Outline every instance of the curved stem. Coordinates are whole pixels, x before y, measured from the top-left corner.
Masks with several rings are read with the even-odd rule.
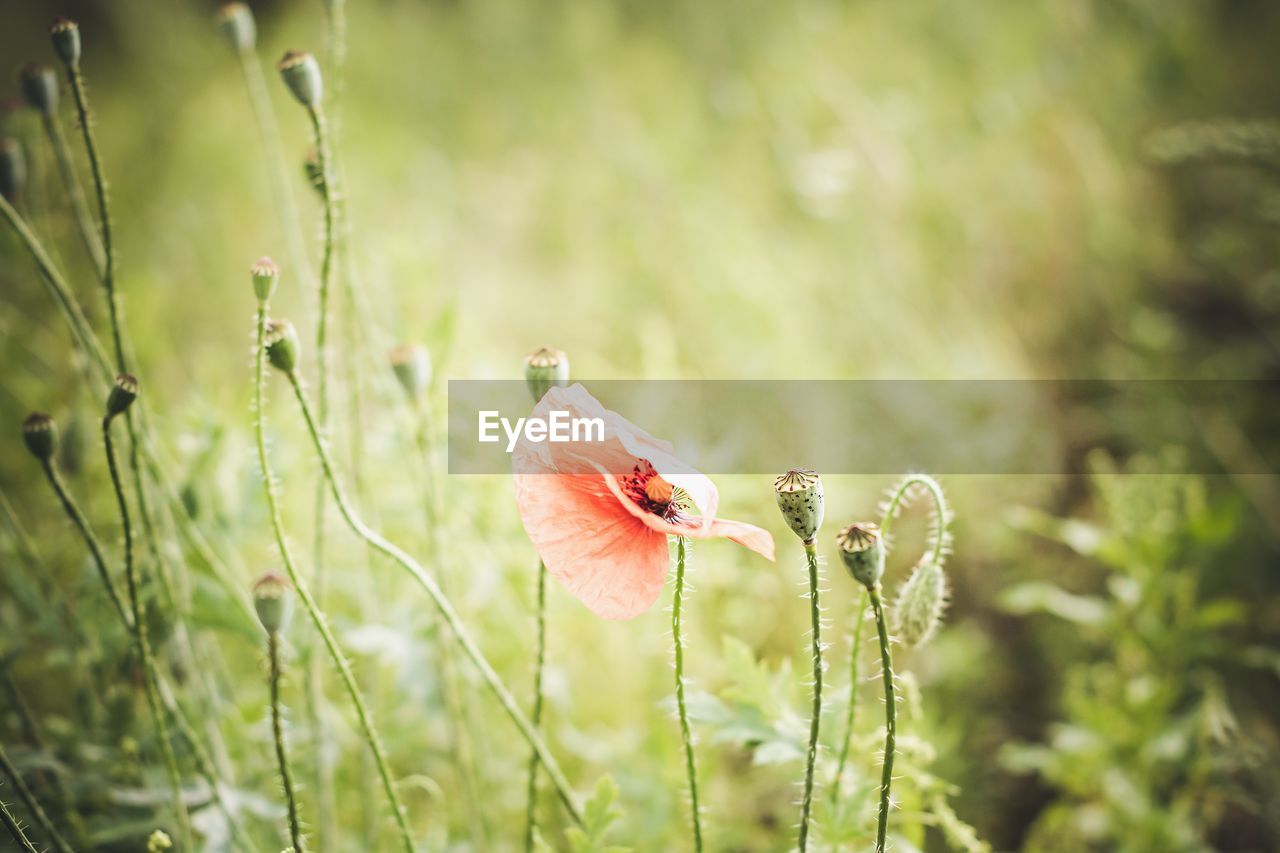
[[[40,853],[27,837],[16,817],[10,811],[7,805],[0,799],[0,820],[5,826],[16,843],[27,853]]]
[[[0,767],[10,779],[19,795],[41,829],[60,853],[72,853],[72,848],[56,829],[49,817],[8,757],[6,752],[0,746]]]
[[[868,590],[876,622],[880,647],[886,718],[886,731],[880,791],[880,802],[878,815],[876,853],[884,853],[887,830],[896,736],[896,701],[890,643],[881,595],[881,589],[878,584]]]
[[[545,663],[546,639],[546,565],[540,559],[537,576],[536,630],[536,650],[531,721],[534,728],[540,728],[543,704],[543,679]],[[527,789],[525,845],[525,851],[532,851],[537,821],[536,811],[537,789],[537,779],[539,764],[537,753],[535,751],[529,758]]]
[[[345,656],[297,568],[286,538],[275,485],[266,448],[265,425],[265,332],[266,316],[265,305],[260,304],[257,313],[255,372],[255,432],[260,471],[275,539],[289,578],[332,659],[356,712],[362,730],[374,759],[387,799],[392,808],[403,846],[408,853],[413,853],[414,847],[406,818],[387,764],[380,737],[373,723]]]
[[[888,548],[890,528],[908,491],[914,486],[922,486],[930,493],[935,506],[935,527],[931,534],[933,540],[930,545],[933,562],[941,562],[947,542],[948,509],[944,493],[935,479],[923,474],[914,474],[906,477],[899,483],[886,506],[880,526],[882,537]]]
[[[685,759],[685,766],[690,796],[695,851],[703,851],[701,820],[693,739],[686,706],[684,668],[684,640],[682,626],[682,617],[685,582],[686,556],[686,542],[684,537],[677,537],[677,548],[675,586],[673,598],[672,623],[675,663],[675,691]]]
[[[129,509],[123,490],[111,429],[111,419],[109,415],[101,423],[109,471],[119,507],[124,536],[124,556],[126,584],[132,616],[134,639],[144,666],[144,690],[166,766],[178,821],[182,849],[193,849],[190,821],[182,794],[182,781],[170,740],[165,715],[161,710],[154,675],[157,670],[151,650],[145,618],[141,605]]]
[[[355,534],[405,569],[426,592],[454,635],[457,642],[518,729],[537,754],[572,820],[577,824],[582,824],[581,812],[563,772],[538,733],[520,709],[511,693],[467,631],[456,611],[437,583],[414,558],[370,528],[357,516],[339,482],[328,450],[323,440],[304,389],[296,372],[288,375],[315,450],[341,515]]]
[[[819,569],[816,548],[813,541],[804,542],[808,572],[811,624],[814,684],[813,701],[799,836],[799,848],[802,853],[807,850],[807,846],[816,758],[818,748],[822,705],[823,676],[819,590]]]
[[[862,624],[867,604],[867,593],[864,592],[859,604],[855,618],[853,640],[850,661],[850,693],[845,724],[845,729],[835,775],[832,782],[832,800],[838,803],[840,795],[840,785],[849,754],[850,744],[855,722],[857,691],[859,680],[858,674],[860,650],[863,631]]]
[[[82,187],[76,175],[65,137],[55,114],[42,115],[44,128],[54,154],[61,181],[67,194],[79,232],[100,279],[105,279],[106,269],[106,256]]]
[[[283,791],[286,799],[290,837],[294,853],[303,853],[304,849],[299,817],[290,767],[287,755],[283,729],[280,695],[280,683],[282,675],[279,646],[279,638],[277,632],[269,632],[268,637],[268,651],[270,670],[270,697],[272,729]]]

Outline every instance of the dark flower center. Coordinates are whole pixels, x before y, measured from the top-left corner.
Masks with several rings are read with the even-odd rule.
[[[674,487],[659,475],[648,460],[640,459],[631,473],[620,478],[620,483],[623,493],[641,508],[668,521],[676,521],[687,506],[686,496],[682,489]]]

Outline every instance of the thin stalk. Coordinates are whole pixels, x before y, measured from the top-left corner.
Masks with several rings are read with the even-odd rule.
[[[0,799],[0,820],[5,826],[16,843],[27,853],[40,853],[25,834],[18,820],[10,811],[7,805]]]
[[[859,680],[859,660],[862,635],[862,623],[867,604],[867,596],[865,592],[860,600],[855,620],[850,665],[850,694],[845,723],[845,729],[835,775],[832,782],[832,797],[834,802],[838,802],[840,795],[840,785],[849,754],[850,744],[855,722],[857,691]]]
[[[332,280],[336,233],[336,218],[332,156],[323,112],[318,108],[309,108],[308,113],[312,126],[314,141],[322,176],[321,191],[324,214],[324,231],[316,342],[318,366],[321,427],[328,427],[328,369],[327,338],[329,314],[329,302]]]
[[[682,618],[685,583],[686,557],[686,543],[684,537],[677,537],[676,573],[672,615],[672,630],[675,660],[675,689],[685,760],[685,766],[690,795],[695,851],[701,852],[703,848],[701,821],[693,739],[686,706],[684,667],[684,640],[682,628]]]
[[[116,587],[109,574],[100,544],[90,528],[84,515],[66,488],[56,468],[50,459],[41,463],[47,479],[66,512],[88,547],[101,580],[115,609],[126,627],[132,633],[132,620]]]
[[[287,802],[288,820],[291,841],[294,853],[303,853],[304,849],[298,810],[284,736],[280,696],[280,683],[282,676],[278,633],[273,631],[268,633],[268,652],[270,668],[270,700],[273,736],[283,791]]]
[[[65,136],[55,114],[42,115],[44,128],[54,154],[59,174],[70,203],[79,232],[100,279],[105,279],[106,269],[106,256],[82,187],[76,175]]]
[[[469,634],[453,606],[435,581],[414,558],[370,528],[356,515],[337,477],[329,452],[323,440],[306,394],[298,376],[295,372],[288,375],[326,479],[341,515],[355,534],[405,569],[426,592],[454,635],[457,642],[512,721],[539,758],[574,823],[582,825],[582,814],[566,778],[538,732],[531,724],[508,689]]]
[[[533,726],[540,729],[543,704],[543,679],[545,663],[546,641],[546,565],[540,559],[537,576],[536,635],[536,650],[531,721]],[[532,851],[536,825],[537,778],[539,765],[538,757],[535,751],[530,757],[528,770],[525,845],[526,851]]]
[[[291,581],[332,659],[354,707],[363,733],[372,753],[405,850],[412,853],[414,848],[408,824],[386,761],[380,737],[365,706],[364,700],[346,658],[297,567],[287,542],[266,446],[265,427],[265,336],[266,314],[265,305],[260,303],[257,314],[255,373],[255,432],[261,474],[274,534],[281,557]]]
[[[109,471],[119,508],[124,535],[124,557],[126,584],[132,616],[133,631],[140,658],[144,665],[144,690],[165,762],[177,816],[182,849],[189,850],[194,849],[192,831],[182,791],[181,775],[169,736],[167,721],[160,702],[154,676],[158,669],[153,659],[144,612],[141,605],[129,508],[123,489],[111,429],[112,416],[108,415],[101,423]]]
[[[884,852],[890,806],[890,794],[896,737],[896,701],[890,643],[881,594],[881,588],[879,584],[867,590],[876,621],[879,641],[885,702],[886,730],[880,790],[880,802],[878,815],[876,852]]]
[[[10,779],[19,796],[43,832],[60,853],[72,853],[72,848],[57,830],[50,818],[19,774],[2,747],[0,747],[0,767]]]
[[[810,540],[804,543],[808,573],[812,643],[812,658],[814,681],[813,700],[799,836],[799,848],[802,853],[807,850],[815,767],[818,748],[822,705],[823,674],[819,590],[819,569],[817,553],[814,541]]]
[[[933,478],[923,474],[913,474],[905,478],[899,483],[887,504],[880,525],[881,534],[887,548],[891,544],[889,538],[890,529],[897,516],[900,507],[908,491],[914,486],[922,486],[928,491],[934,503],[935,511],[934,529],[931,533],[932,540],[929,546],[932,552],[931,558],[934,562],[941,563],[947,544],[947,517],[948,511],[946,499],[939,484]]]

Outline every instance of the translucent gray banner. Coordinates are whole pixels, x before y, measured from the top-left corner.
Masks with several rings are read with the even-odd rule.
[[[448,384],[448,471],[455,474],[510,474],[521,447],[617,474],[627,474],[625,453],[606,453],[603,446],[636,428],[670,443],[679,460],[707,474],[775,474],[793,467],[813,468],[824,474],[897,474],[914,469],[939,474],[1069,474],[1085,448],[1103,447],[1122,455],[1145,453],[1160,459],[1169,447],[1181,448],[1179,471],[1195,473],[1272,474],[1280,464],[1280,382],[1260,380],[981,380],[779,381],[757,380],[583,380],[578,388],[554,390],[536,411],[524,381],[451,380]],[[594,400],[607,411],[603,443],[596,438]]]

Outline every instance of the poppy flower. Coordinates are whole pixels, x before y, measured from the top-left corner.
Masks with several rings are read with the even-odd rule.
[[[729,538],[773,561],[775,545],[769,532],[746,523],[717,518],[718,490],[707,477],[676,458],[671,445],[654,437],[616,413],[606,409],[579,384],[549,389],[535,408],[531,417],[548,419],[551,412],[567,412],[571,418],[598,418],[604,423],[603,440],[560,442],[532,442],[522,437],[513,450],[517,506],[526,531],[549,573],[594,613],[608,619],[630,619],[648,610],[660,595],[669,566],[667,537]]]

